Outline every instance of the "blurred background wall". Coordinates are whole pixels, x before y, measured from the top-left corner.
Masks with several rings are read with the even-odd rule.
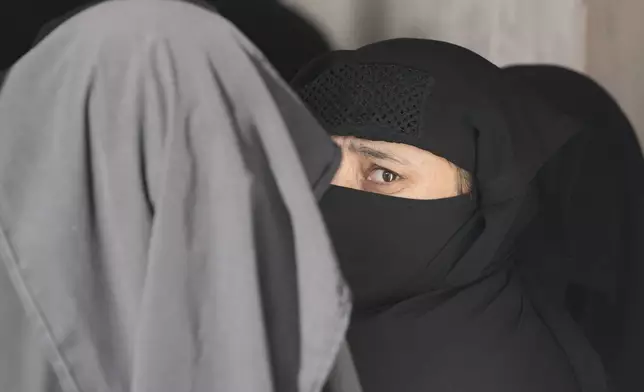
[[[602,83],[614,94],[633,122],[640,137],[640,141],[644,144],[644,0],[586,0],[589,10],[588,15],[586,71]]]
[[[352,48],[383,39],[395,37],[419,37],[450,41],[471,49],[501,65],[517,62],[554,62],[571,66],[578,69],[583,68],[585,59],[584,51],[586,8],[581,0],[363,0],[284,0],[315,20],[328,35],[336,46],[343,48]]]
[[[449,41],[473,50],[501,66],[518,63],[550,63],[562,65],[588,73],[602,83],[622,104],[638,131],[640,138],[644,143],[644,48],[644,0],[283,0],[284,3],[292,6],[315,22],[337,48],[353,48],[382,39],[397,37],[423,37]]]

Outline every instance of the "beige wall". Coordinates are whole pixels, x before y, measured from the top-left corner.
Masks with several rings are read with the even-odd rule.
[[[585,60],[585,18],[586,8],[583,0],[283,0],[288,4],[293,5],[315,20],[338,48],[353,48],[382,39],[397,37],[432,38],[452,42],[469,48],[501,65],[519,62],[544,62],[564,64],[577,69],[583,68]]]
[[[644,112],[642,108],[644,100],[644,0],[587,0],[589,8],[587,43],[587,71],[611,91],[628,114],[639,133],[640,140],[644,145]]]

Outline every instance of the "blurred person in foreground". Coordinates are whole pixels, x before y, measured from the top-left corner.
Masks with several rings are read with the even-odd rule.
[[[233,391],[321,391],[344,338],[350,305],[315,201],[327,188],[341,157],[335,146],[253,45],[226,20],[202,7],[172,0],[107,1],[74,16],[49,34],[12,68],[0,93],[0,391],[74,391],[192,392]]]

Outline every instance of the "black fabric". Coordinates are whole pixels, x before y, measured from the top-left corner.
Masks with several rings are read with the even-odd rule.
[[[331,50],[330,44],[316,26],[295,11],[277,1],[271,0],[199,0],[215,6],[220,14],[228,19],[250,39],[264,54],[285,80],[291,80],[300,69],[313,59]]]
[[[441,42],[400,38],[370,45],[355,51],[336,52],[311,63],[292,83],[330,133],[413,145],[443,157],[474,174],[475,180],[472,207],[452,208],[469,195],[443,200],[405,200],[334,188],[322,199],[322,209],[339,255],[341,265],[356,294],[358,307],[348,336],[365,391],[435,391],[484,392],[525,391],[586,392],[607,390],[602,364],[565,307],[564,300],[548,293],[561,287],[541,287],[542,281],[518,269],[513,247],[518,236],[535,218],[540,203],[532,180],[549,159],[580,130],[578,124],[568,116],[556,112],[519,83],[512,83],[498,67],[465,49]],[[414,113],[419,100],[407,92],[411,70],[421,76],[416,80],[427,80],[416,118],[403,118],[414,130],[401,129],[398,121],[382,123],[383,108],[396,104],[402,113]],[[351,69],[356,80],[319,86],[346,67]],[[336,124],[329,113],[316,113],[315,108],[330,107],[343,114],[344,123]],[[394,77],[373,78],[369,73],[376,69],[392,69]],[[384,105],[376,94],[401,97]],[[363,121],[354,121],[365,108],[373,110]]]
[[[0,53],[0,69],[5,69],[10,67],[23,56],[31,47],[34,39],[43,24],[68,10],[79,6],[85,0],[65,0],[51,1],[29,0],[21,0],[19,1],[3,1],[0,13],[0,46],[3,50]]]
[[[535,221],[521,241],[516,254],[527,268],[541,270],[545,280],[552,280],[554,275],[567,280],[566,289],[556,294],[564,298],[574,318],[583,328],[589,340],[601,355],[612,379],[613,386],[619,391],[644,390],[644,376],[640,370],[644,360],[644,296],[642,292],[644,248],[644,160],[635,133],[627,118],[609,94],[591,79],[573,71],[553,66],[516,66],[505,69],[506,74],[530,85],[557,109],[579,119],[583,125],[583,132],[574,138],[537,176],[541,198],[541,220]],[[557,262],[545,267],[534,262],[546,258]]]
[[[388,128],[392,130],[392,139],[398,133],[418,135],[421,106],[427,94],[431,93],[432,78],[426,73],[418,70],[386,64],[345,64],[327,70],[312,82],[304,87],[301,94],[311,109],[328,129],[333,129],[333,134],[342,134],[343,127],[354,127]],[[346,103],[347,98],[352,100]]]
[[[342,264],[344,274],[352,289],[355,309],[358,313],[373,311],[425,292],[433,279],[428,263],[441,252],[447,242],[455,243],[453,258],[459,258],[471,243],[473,237],[478,231],[480,219],[476,212],[476,201],[469,195],[439,200],[418,201],[372,194],[341,187],[332,187],[324,196],[321,205],[337,253],[341,260],[352,260]],[[372,225],[373,230],[365,230],[365,225]]]

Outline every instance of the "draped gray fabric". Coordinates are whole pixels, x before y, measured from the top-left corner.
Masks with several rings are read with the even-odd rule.
[[[336,148],[253,46],[226,21],[201,7],[174,1],[116,0],[93,7],[63,24],[14,66],[0,94],[0,388],[3,392],[80,391],[193,392],[232,391],[321,391],[344,338],[351,306],[318,210],[315,196],[323,193],[340,161]]]

